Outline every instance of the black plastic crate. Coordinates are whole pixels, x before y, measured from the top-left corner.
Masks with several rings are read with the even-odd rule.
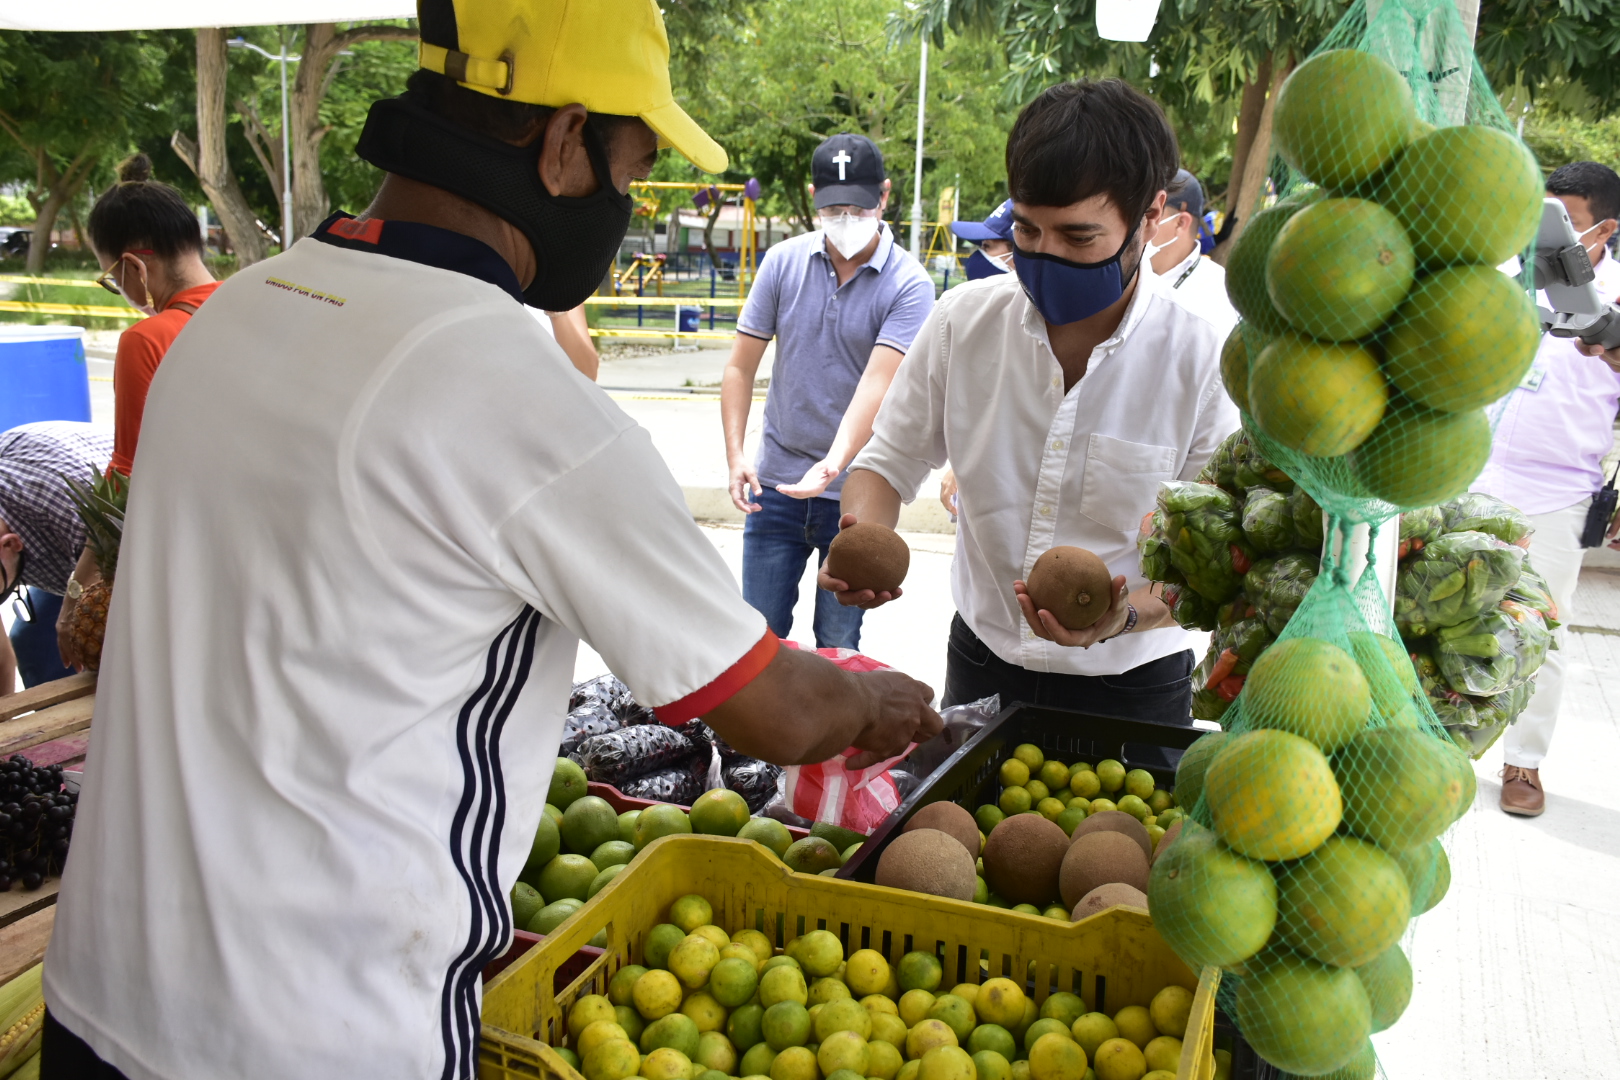
[[[1122,762],[1127,769],[1142,768],[1153,774],[1160,787],[1171,789],[1182,752],[1209,729],[1121,718],[1016,703],[1007,708],[944,761],[874,831],[836,876],[872,883],[880,854],[919,808],[937,801],[954,801],[971,811],[986,803],[995,803],[999,794],[999,767],[1019,744],[1033,743],[1048,757],[1071,763],[1085,760],[1094,766],[1108,757]],[[1233,1053],[1232,1080],[1280,1080],[1281,1074],[1252,1051],[1224,1011],[1216,1011],[1215,1046]]]
[[[1172,787],[1175,767],[1184,749],[1204,733],[1203,729],[1157,722],[1119,718],[1015,703],[1007,708],[955,752],[910,794],[874,831],[836,876],[871,883],[880,854],[919,808],[937,801],[953,801],[972,811],[984,803],[996,803],[1000,788],[997,771],[1018,744],[1033,743],[1051,758],[1070,763],[1083,760],[1093,764],[1109,758],[1121,761],[1127,769],[1142,768],[1152,773],[1161,787]]]

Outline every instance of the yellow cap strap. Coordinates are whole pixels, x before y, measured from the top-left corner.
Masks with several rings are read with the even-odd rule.
[[[510,94],[513,83],[513,65],[508,57],[496,60],[473,57],[461,52],[423,42],[419,46],[419,63],[422,68],[446,75],[458,82],[492,89],[503,95]]]

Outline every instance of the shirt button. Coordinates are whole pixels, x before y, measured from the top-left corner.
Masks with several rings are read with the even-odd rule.
[[[1043,516],[1050,516],[1051,512],[1051,506],[1042,506],[1040,511]]]
[[[1060,378],[1054,377],[1051,386],[1055,389],[1060,388],[1061,384]]]
[[[1063,440],[1055,440],[1052,444],[1052,450],[1062,450],[1064,446]]]

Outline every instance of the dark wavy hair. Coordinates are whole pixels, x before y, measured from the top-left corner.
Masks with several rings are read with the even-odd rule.
[[[1006,162],[1010,195],[1017,202],[1039,206],[1067,206],[1101,194],[1107,195],[1130,224],[1141,218],[1159,191],[1167,188],[1178,169],[1179,151],[1174,134],[1160,106],[1120,79],[1077,80],[1050,87],[1028,104],[1019,114],[1007,141]]]
[[[145,154],[137,154],[120,165],[119,172],[120,181],[97,200],[89,215],[88,225],[91,243],[101,254],[116,257],[127,251],[146,249],[163,258],[172,258],[188,253],[203,254],[204,248],[198,218],[178,191],[170,186],[152,179],[152,163]]]

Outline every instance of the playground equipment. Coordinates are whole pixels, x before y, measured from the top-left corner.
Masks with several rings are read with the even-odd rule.
[[[642,296],[650,285],[655,287],[657,296],[662,297],[667,256],[663,253],[636,252],[628,266],[613,275],[613,296],[628,295]]]
[[[739,298],[745,297],[757,269],[756,204],[760,194],[759,180],[751,179],[745,184],[714,184],[664,181],[638,181],[631,184],[631,195],[657,200],[658,196],[652,193],[663,191],[686,191],[692,193],[692,202],[700,211],[709,206],[713,200],[724,198],[727,202],[734,197],[740,198],[743,213],[736,279]],[[640,282],[644,289],[647,280]]]

